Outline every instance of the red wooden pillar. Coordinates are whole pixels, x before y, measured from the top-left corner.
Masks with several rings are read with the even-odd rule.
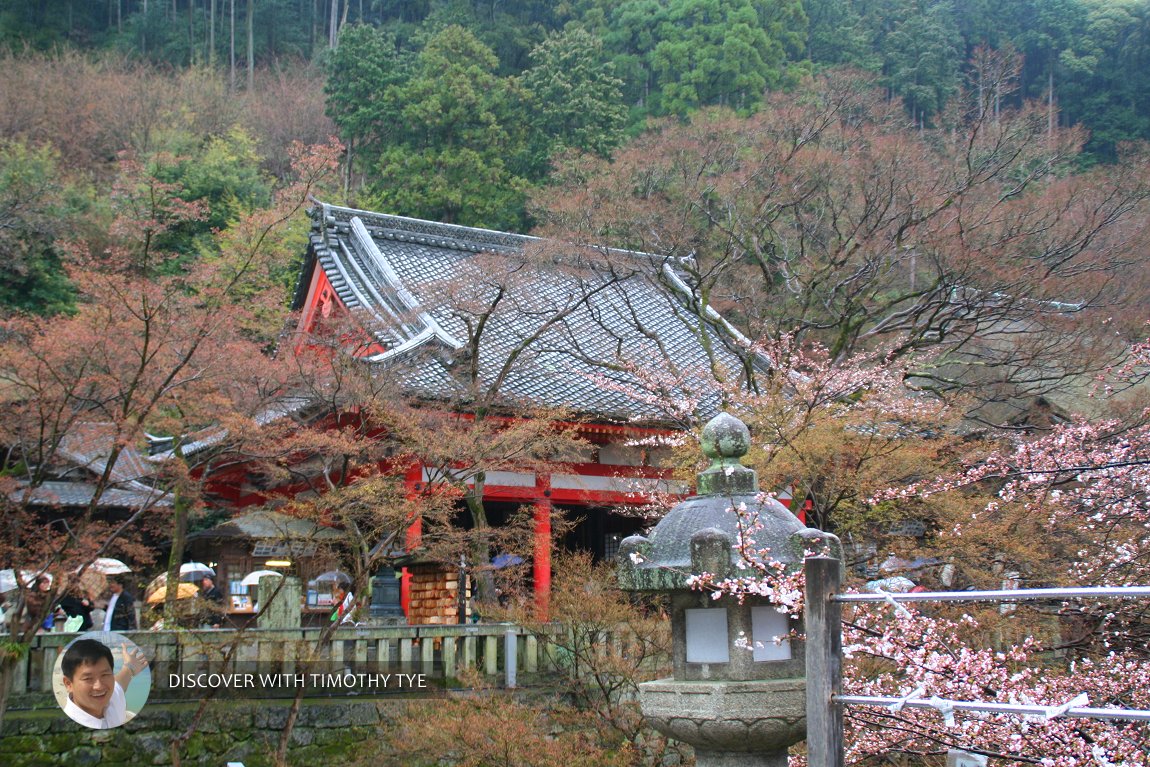
[[[406,494],[409,500],[413,499],[418,495],[423,477],[422,472],[422,465],[417,462],[411,465],[405,474],[405,482]],[[410,618],[411,582],[411,573],[407,567],[402,567],[401,572],[400,595],[401,605],[404,615]],[[406,530],[405,539],[405,549],[410,552],[419,546],[422,532],[422,517],[416,516]]]
[[[533,571],[534,593],[537,615],[540,620],[548,620],[551,583],[551,561],[552,533],[551,518],[552,506],[550,498],[550,474],[537,474],[536,487],[540,494],[534,502],[534,534]]]

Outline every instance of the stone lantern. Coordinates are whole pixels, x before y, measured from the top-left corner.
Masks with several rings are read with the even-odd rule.
[[[672,631],[673,678],[640,684],[640,704],[647,722],[659,732],[695,747],[698,767],[786,767],[788,746],[805,739],[806,719],[804,642],[790,636],[803,627],[762,596],[746,595],[741,602],[731,594],[715,599],[712,592],[691,588],[688,578],[709,572],[718,580],[755,575],[755,571],[735,547],[749,520],[755,523],[753,548],[767,552],[765,558],[785,565],[789,573],[802,567],[806,552],[828,549],[841,559],[841,548],[836,537],[804,526],[788,509],[775,500],[760,495],[755,472],[740,464],[751,443],[747,426],[726,412],[710,421],[702,431],[702,449],[713,463],[698,476],[697,495],[677,504],[646,537],[633,535],[620,543],[619,580],[623,590],[669,593]],[[741,519],[737,510],[743,504],[748,512]]]

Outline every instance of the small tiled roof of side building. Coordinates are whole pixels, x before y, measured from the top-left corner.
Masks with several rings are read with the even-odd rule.
[[[433,400],[466,402],[469,383],[456,369],[469,352],[479,312],[497,306],[485,322],[478,363],[480,387],[497,385],[500,402],[512,408],[524,404],[565,409],[600,418],[655,422],[663,420],[661,410],[650,403],[633,367],[657,375],[673,369],[680,387],[671,395],[701,397],[699,416],[718,411],[719,403],[708,380],[717,365],[736,381],[768,368],[768,361],[751,350],[749,342],[711,309],[693,310],[695,298],[672,260],[643,253],[566,245],[527,236],[425,221],[317,203],[312,211],[313,227],[307,261],[296,293],[295,308],[303,308],[315,269],[321,269],[339,298],[385,351],[364,358],[392,369],[410,395]]]
[[[11,500],[18,503],[23,502],[35,507],[86,507],[95,499],[96,485],[90,482],[72,481],[49,481],[29,490],[26,483],[19,482],[16,489],[8,495]],[[99,507],[104,509],[115,508],[131,509],[152,508],[166,508],[172,506],[172,497],[165,491],[136,482],[129,482],[104,489],[99,498]]]

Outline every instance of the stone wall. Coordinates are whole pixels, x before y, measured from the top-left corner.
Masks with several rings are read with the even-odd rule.
[[[148,704],[136,718],[119,729],[93,732],[69,720],[56,706],[33,711],[8,710],[0,738],[0,763],[7,767],[142,767],[146,765],[170,765],[169,742],[189,724],[196,704]],[[287,719],[290,701],[214,701],[198,728],[183,750],[183,765],[202,767],[222,767],[229,761],[241,762],[247,767],[268,767]],[[406,705],[402,700],[351,700],[344,698],[306,700],[293,731],[289,762],[294,765],[334,765],[350,763],[364,743],[378,740],[378,726],[393,721]]]

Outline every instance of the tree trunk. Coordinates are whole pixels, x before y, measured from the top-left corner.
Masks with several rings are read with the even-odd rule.
[[[273,764],[277,767],[287,767],[287,757],[292,733],[297,722],[301,708],[305,687],[301,685],[297,687],[296,693],[288,710],[288,717],[280,733],[279,741],[273,759]],[[306,660],[313,661],[323,657],[332,643],[334,635],[339,626],[338,622],[332,621],[325,626],[312,649],[310,657]]]
[[[255,0],[248,0],[247,11],[247,90],[250,92],[254,90],[254,8]]]
[[[235,4],[236,0],[230,0],[229,41],[229,84],[230,92],[234,93],[236,89],[236,56],[235,33]]]
[[[209,17],[208,62],[209,67],[214,68],[215,64],[216,44],[216,0],[210,0]]]
[[[188,24],[187,28],[188,38],[188,59],[189,65],[195,65],[197,61],[196,51],[197,51],[196,41],[194,33],[194,10],[195,4],[194,0],[189,0],[188,5]]]
[[[337,46],[338,30],[338,18],[339,0],[330,0],[329,31],[329,48],[333,49]]]
[[[176,624],[176,605],[178,594],[179,572],[183,557],[186,540],[188,522],[189,504],[184,498],[177,494],[174,499],[173,508],[172,541],[166,575],[166,588],[164,604],[164,621],[166,629],[174,629]]]
[[[319,36],[320,0],[312,0],[311,32],[309,41],[312,54],[314,55],[315,50]]]
[[[479,472],[474,478],[474,483],[468,490],[464,499],[471,515],[475,537],[472,544],[471,559],[475,581],[475,599],[480,604],[494,604],[497,600],[494,576],[489,566],[491,559],[490,542],[487,532],[490,528],[483,501],[484,487],[484,472]]]
[[[345,202],[350,202],[350,189],[352,170],[354,139],[349,139],[345,153],[345,163],[343,183],[343,197]]]

